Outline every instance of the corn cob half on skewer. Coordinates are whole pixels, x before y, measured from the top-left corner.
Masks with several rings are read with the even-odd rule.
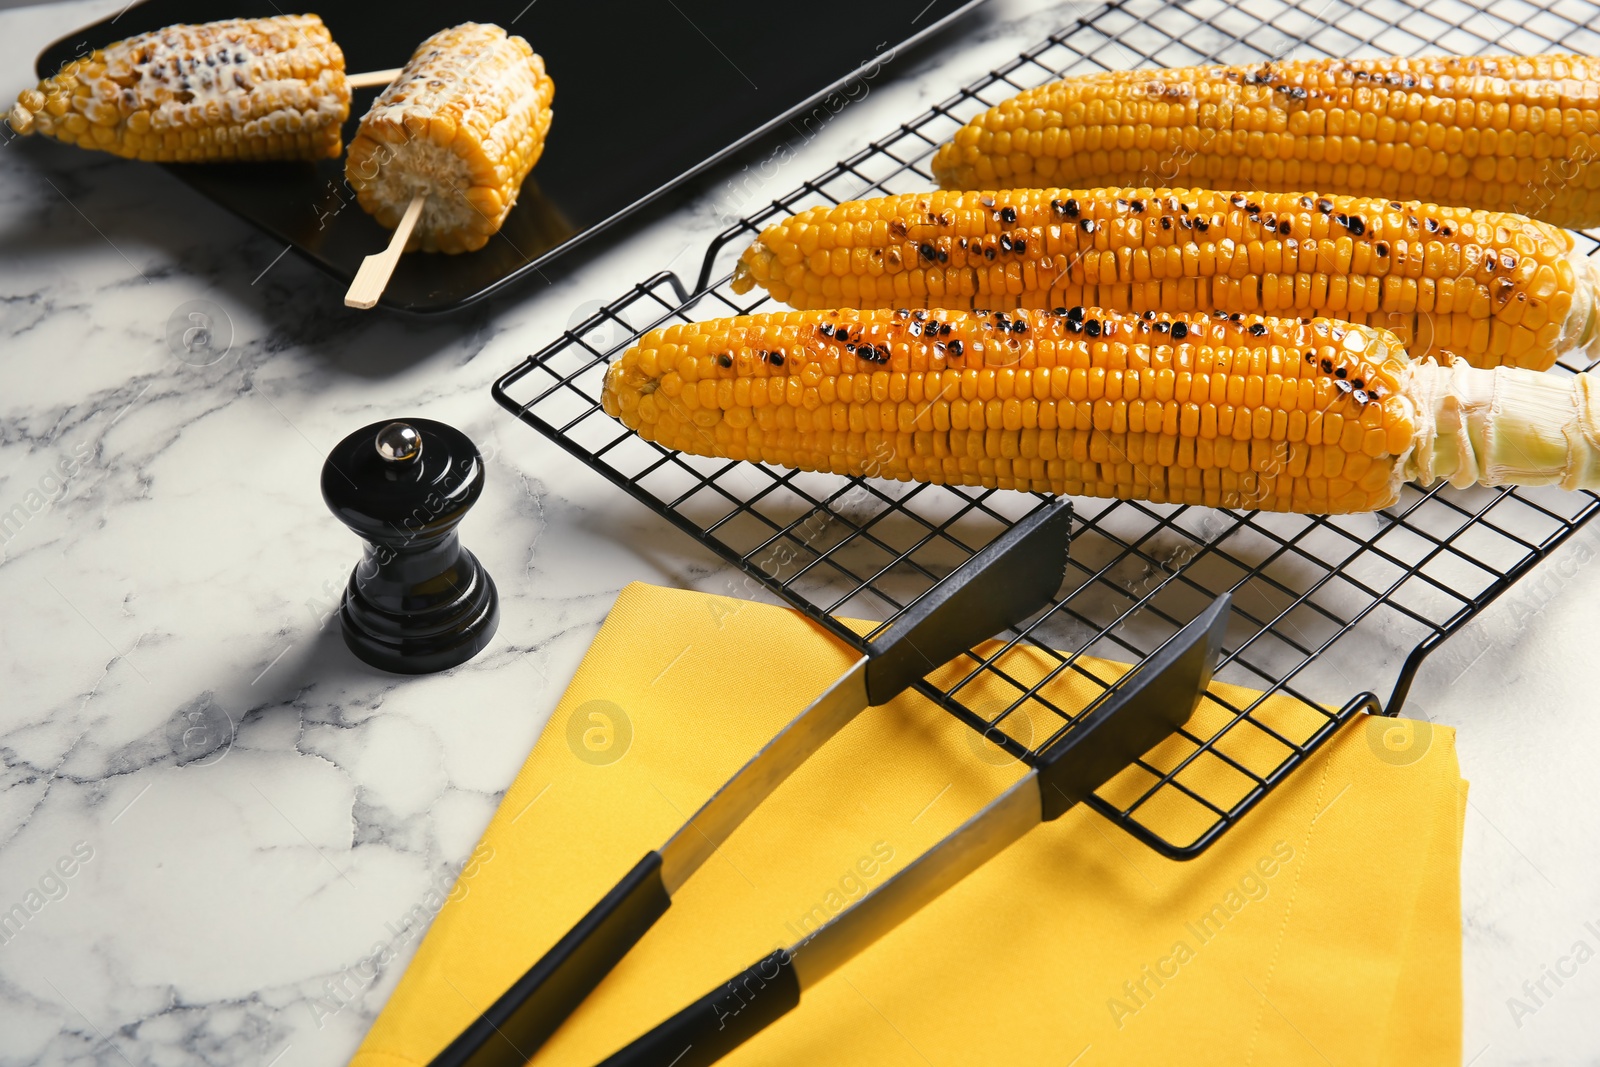
[[[1600,59],[1565,55],[1310,60],[1094,73],[1034,87],[972,118],[933,158],[934,175],[945,188],[1190,184],[1229,189],[1302,190],[1420,200],[1531,215],[1558,225],[1582,228],[1600,225]]]
[[[350,97],[342,52],[319,17],[309,14],[172,26],[119,41],[70,62],[35,88],[23,91],[7,116],[10,127],[19,134],[39,133],[68,143],[158,163],[336,159],[341,151],[341,125],[348,116]]]
[[[1391,328],[1414,356],[1462,357],[1475,366],[1513,365],[1546,370],[1564,351],[1589,346],[1600,356],[1600,265],[1576,250],[1568,231],[1518,215],[1359,197],[1179,189],[1109,188],[916,193],[816,207],[768,226],[741,256],[732,286],[740,294],[760,284],[776,299],[799,309],[928,307],[999,310],[1083,305],[1128,311],[1211,311],[1333,317]]]
[[[527,41],[493,24],[467,23],[439,32],[422,43],[398,76],[376,99],[351,143],[345,173],[363,208],[387,228],[396,229],[415,196],[427,197],[406,248],[453,253],[479,249],[496,233],[515,203],[523,181],[540,156],[552,119],[553,83]]]
[[[604,410],[647,439],[684,452],[851,475],[1057,493],[1318,514],[1375,510],[1397,502],[1403,482],[1448,479],[1457,485],[1558,484],[1570,489],[1600,487],[1600,388],[1589,375],[1556,376],[1514,368],[1483,369],[1410,360],[1392,332],[1333,320],[1103,311],[1078,307],[1043,312],[863,311],[790,312],[674,325],[651,331],[607,370]]]

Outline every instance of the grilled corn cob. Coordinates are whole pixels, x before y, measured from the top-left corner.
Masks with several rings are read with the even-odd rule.
[[[1524,214],[1577,229],[1600,223],[1600,60],[1571,55],[1308,60],[1243,66],[1106,72],[1074,77],[1032,88],[976,116],[935,154],[933,173],[945,188],[1194,184],[1224,189],[1303,190],[1425,201]]]
[[[515,203],[522,183],[540,156],[552,118],[553,83],[527,41],[495,25],[468,23],[439,32],[421,44],[397,79],[377,97],[351,144],[345,171],[362,207],[390,230],[396,227],[415,194],[428,198],[406,248],[453,253],[481,248],[498,229]]]
[[[36,131],[59,140],[125,157],[162,162],[309,160],[339,157],[342,124],[348,115],[350,98],[342,52],[316,14],[172,26],[119,41],[66,64],[58,73],[22,93],[8,115],[9,126],[20,135]]]
[[[925,307],[1002,310],[1087,305],[1126,311],[1216,311],[1336,317],[1391,328],[1414,356],[1463,357],[1475,366],[1513,365],[1543,370],[1573,346],[1592,346],[1600,357],[1600,270],[1565,230],[1521,216],[1364,198],[1300,194],[1133,188],[920,193],[816,207],[767,227],[739,260],[732,287],[740,293],[760,283],[774,298],[800,309]]]
[[[647,439],[679,451],[850,475],[1178,503],[1312,513],[1366,511],[1396,503],[1403,481],[1449,478],[1456,484],[1560,484],[1572,489],[1600,487],[1600,391],[1587,375],[1564,377],[1505,367],[1488,370],[1410,360],[1392,332],[1325,319],[1113,312],[1078,307],[1041,312],[846,311],[792,312],[674,325],[652,331],[609,368],[602,397],[605,410]]]

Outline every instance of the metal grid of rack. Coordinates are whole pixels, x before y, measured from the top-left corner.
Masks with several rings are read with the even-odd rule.
[[[924,679],[918,690],[970,725],[979,757],[1027,759],[1072,726],[1092,698],[1226,590],[1235,598],[1219,682],[1184,731],[1089,800],[1097,810],[1163,854],[1184,859],[1202,852],[1357,711],[1398,713],[1422,660],[1595,514],[1600,496],[1539,489],[1407,488],[1397,506],[1369,516],[1297,516],[1120,501],[1078,500],[1067,580],[1050,607],[938,685]],[[766,588],[855,643],[862,641],[839,617],[888,621],[1045,498],[1017,492],[881,482],[678,454],[637,438],[599,409],[604,368],[643,332],[664,324],[760,311],[770,302],[758,291],[740,298],[728,286],[733,259],[767,222],[824,203],[933,188],[927,165],[936,147],[974,114],[1023,89],[1058,77],[1102,69],[1215,62],[1244,63],[1288,56],[1600,50],[1600,35],[1588,30],[1600,8],[1581,0],[1498,0],[1481,10],[1455,0],[1433,0],[1414,9],[1386,0],[1190,0],[1177,4],[1124,0],[1097,7],[1033,49],[715,238],[692,290],[666,271],[642,282],[505,375],[494,387],[498,402],[749,576],[752,590]],[[1552,374],[1588,370],[1565,359]],[[1387,701],[1374,694],[1391,674]],[[1589,255],[1600,245],[1580,235]]]

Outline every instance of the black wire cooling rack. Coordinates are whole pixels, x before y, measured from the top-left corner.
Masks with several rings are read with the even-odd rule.
[[[919,690],[989,738],[973,746],[983,756],[1027,759],[1071,726],[1089,698],[1111,686],[1122,664],[1139,661],[1225,590],[1235,597],[1220,679],[1246,689],[1214,689],[1184,733],[1089,801],[1097,810],[1164,855],[1189,859],[1213,842],[1356,712],[1398,713],[1422,660],[1594,515],[1600,496],[1549,489],[1407,488],[1397,506],[1377,514],[1319,517],[1080,499],[1066,581],[1053,605],[948,688],[922,682]],[[890,620],[917,596],[1046,499],[1019,492],[880,482],[678,454],[637,438],[599,410],[604,368],[643,332],[663,324],[761,311],[766,297],[733,295],[728,273],[739,252],[768,221],[824,203],[933,188],[927,165],[935,148],[974,114],[1024,89],[1057,77],[1103,69],[1260,61],[1285,56],[1567,51],[1600,54],[1600,36],[1589,30],[1600,9],[1584,0],[1497,0],[1486,10],[1449,0],[1411,8],[1392,1],[1187,0],[1175,5],[1126,0],[1097,7],[1057,34],[714,239],[692,291],[672,272],[650,277],[505,375],[493,388],[498,402],[748,575],[752,591],[766,588],[858,646],[862,639],[834,617]],[[1565,360],[1553,374],[1588,370]],[[1387,702],[1374,694],[1391,677]]]

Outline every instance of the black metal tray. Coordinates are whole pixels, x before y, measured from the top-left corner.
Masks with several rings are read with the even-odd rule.
[[[813,36],[786,7],[738,0],[671,0],[613,8],[587,0],[479,0],[459,9],[415,2],[375,5],[354,0],[321,0],[308,6],[322,17],[345,53],[349,72],[400,67],[426,36],[462,21],[495,22],[527,38],[544,59],[556,84],[555,115],[547,146],[499,234],[483,250],[461,255],[420,254],[403,257],[378,306],[415,313],[453,312],[528,275],[670,189],[836,92],[977,5],[982,0],[812,0],[804,22],[829,26],[826,36]],[[285,243],[347,285],[364,258],[387,245],[388,233],[360,209],[343,178],[343,159],[301,164],[173,165],[168,169],[196,190]],[[170,24],[280,14],[269,1],[265,10],[230,5],[223,0],[147,0],[51,44],[35,65],[41,79],[58,70],[62,63],[113,41]],[[378,89],[357,90],[343,135],[347,145]]]
[[[919,690],[998,745],[975,752],[1027,759],[1073,723],[1082,705],[1061,708],[1040,690],[1068,672],[1091,693],[1108,688],[1116,675],[1095,659],[1138,662],[1223,591],[1233,591],[1232,617],[1219,679],[1264,693],[1238,705],[1212,693],[1175,747],[1090,801],[1097,810],[1164,855],[1188,859],[1206,848],[1358,711],[1397,714],[1424,659],[1597,513],[1600,496],[1549,489],[1407,489],[1398,505],[1377,514],[1318,517],[1080,498],[1066,582],[1052,607],[974,669],[1004,678],[1012,699],[978,703],[965,681],[941,690],[924,681]],[[934,187],[926,166],[935,148],[972,115],[1029,86],[1061,76],[1101,69],[1208,62],[1244,63],[1287,55],[1582,50],[1585,28],[1560,15],[1564,0],[1535,0],[1546,7],[1520,27],[1462,4],[1436,5],[1437,15],[1378,0],[1350,4],[1326,1],[1121,0],[1102,7],[714,239],[692,291],[671,272],[650,277],[502,377],[494,387],[495,400],[748,575],[731,592],[771,591],[850,641],[860,642],[834,615],[892,620],[906,604],[1046,498],[1018,492],[879,482],[677,454],[641,440],[599,410],[604,368],[643,332],[658,325],[769,309],[759,290],[740,298],[728,286],[731,264],[765,223],[818,204]],[[1053,663],[1047,676],[1017,672],[1014,645],[1028,645]],[[1416,758],[1421,750],[1388,752],[1374,731],[1374,751],[1393,762]],[[1600,246],[1586,234],[1578,239],[1590,255]],[[1551,374],[1589,369],[1564,361]]]

